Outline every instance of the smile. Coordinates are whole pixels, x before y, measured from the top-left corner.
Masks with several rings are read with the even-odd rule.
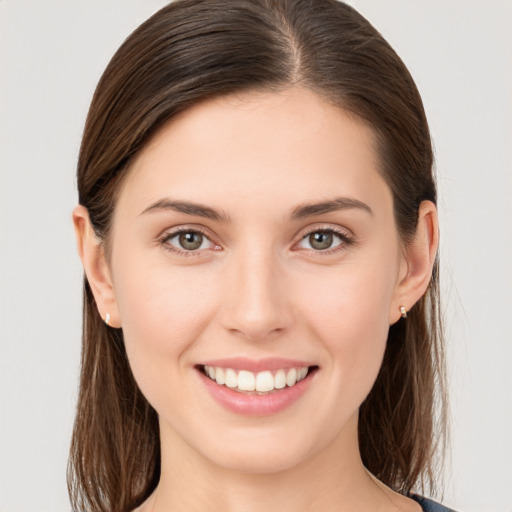
[[[230,357],[232,358],[203,361],[195,366],[197,376],[205,391],[224,409],[232,413],[248,416],[267,416],[279,413],[291,407],[307,394],[310,387],[316,389],[314,385],[319,373],[319,367],[312,362],[280,358],[253,359],[242,357]]]
[[[292,387],[305,378],[310,370],[310,367],[301,367],[285,368],[274,370],[266,370],[255,373],[247,370],[238,370],[231,368],[226,368],[204,365],[202,368],[203,373],[210,379],[220,385],[242,393],[257,394],[259,395],[273,393],[286,387]]]

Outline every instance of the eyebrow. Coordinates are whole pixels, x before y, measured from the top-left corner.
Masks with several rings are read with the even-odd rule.
[[[368,212],[371,216],[374,213],[368,205],[356,199],[343,197],[342,197],[327,201],[318,203],[300,205],[293,210],[292,215],[293,220],[297,220],[312,216],[319,215],[340,210],[351,209],[359,209]]]
[[[229,222],[229,217],[226,213],[201,204],[193,202],[174,200],[166,198],[157,201],[142,211],[140,215],[142,215],[153,212],[160,211],[170,210],[190,215],[202,217],[217,221],[226,223]]]
[[[228,214],[222,211],[197,203],[186,201],[182,201],[165,198],[157,201],[142,211],[140,215],[158,211],[170,210],[190,215],[202,217],[221,222],[228,223],[230,219]],[[304,204],[297,206],[292,212],[292,219],[297,220],[303,219],[309,217],[346,209],[359,209],[367,212],[373,216],[373,212],[368,205],[356,199],[344,197],[318,203]]]

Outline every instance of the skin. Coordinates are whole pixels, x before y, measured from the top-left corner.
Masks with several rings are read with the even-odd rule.
[[[78,205],[73,214],[79,251],[102,318],[111,313],[110,326],[122,327],[130,364],[141,390],[160,416],[162,471],[159,487],[139,511],[311,511],[421,510],[416,503],[390,490],[367,473],[361,462],[357,439],[358,410],[376,379],[382,361],[389,325],[400,319],[400,305],[409,308],[423,295],[429,283],[438,241],[436,207],[430,202],[421,203],[417,234],[411,243],[404,247],[395,226],[392,195],[380,172],[370,127],[309,91],[294,88],[278,93],[254,93],[211,100],[187,110],[167,124],[137,156],[123,184],[115,210],[109,258],[92,233],[86,209]],[[320,367],[305,394],[284,411],[265,417],[248,417],[226,410],[205,393],[194,365],[203,360],[239,356],[257,359],[274,356],[312,361]],[[229,219],[222,221],[163,208],[141,213],[164,198],[199,203],[221,212]],[[369,208],[350,207],[297,219],[291,215],[301,205],[329,201],[341,197],[359,201]],[[180,249],[178,237],[171,237],[177,227],[204,231],[202,248],[186,255],[168,249]],[[312,246],[309,233],[339,231],[330,249],[322,251]]]

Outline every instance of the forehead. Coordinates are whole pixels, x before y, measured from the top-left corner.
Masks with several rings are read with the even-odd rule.
[[[349,195],[361,200],[369,201],[390,200],[390,191],[378,171],[379,166],[372,130],[356,117],[329,103],[315,93],[304,89],[294,88],[277,93],[269,92],[227,96],[203,102],[178,115],[160,130],[134,160],[122,188],[119,202],[143,210],[148,204],[166,195],[194,200],[225,209],[231,204],[273,202],[287,208],[297,203],[326,199],[336,195]]]

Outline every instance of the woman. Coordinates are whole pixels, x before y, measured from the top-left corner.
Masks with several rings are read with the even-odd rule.
[[[230,510],[447,510],[413,492],[434,486],[434,454],[444,434],[444,381],[437,266],[438,231],[431,140],[420,96],[404,64],[373,27],[352,8],[335,0],[177,0],[154,15],[127,39],[109,64],[98,86],[87,119],[78,165],[79,204],[73,215],[79,250],[86,274],[81,385],[69,467],[69,486],[74,509],[95,511]]]

